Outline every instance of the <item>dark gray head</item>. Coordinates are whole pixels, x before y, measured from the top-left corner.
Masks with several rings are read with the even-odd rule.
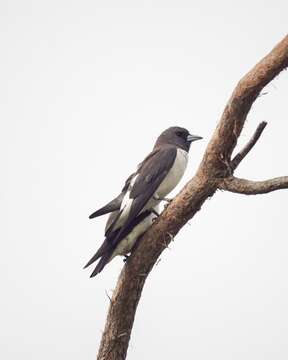
[[[184,128],[180,127],[170,127],[161,133],[156,142],[155,147],[157,147],[165,145],[171,145],[176,146],[188,152],[190,148],[191,143],[194,141],[202,139],[202,137],[190,134],[188,130]]]

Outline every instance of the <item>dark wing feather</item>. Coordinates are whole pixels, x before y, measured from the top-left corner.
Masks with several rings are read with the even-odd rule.
[[[125,194],[129,188],[131,181],[136,174],[137,173],[132,173],[127,179],[125,182],[125,183],[124,187],[123,187],[121,192]]]
[[[129,233],[136,226],[148,216],[152,213],[147,210],[136,217],[122,233],[121,239],[118,236],[120,229],[115,230],[110,238],[110,241],[106,238],[96,253],[83,268],[86,268],[100,258],[101,258],[95,269],[92,274],[91,277],[95,276],[97,273],[101,272],[104,267],[110,260],[111,255],[122,239],[126,237]]]
[[[111,213],[107,221],[105,228],[105,235],[106,237],[109,236],[110,233],[113,232],[114,228],[114,226],[117,222],[121,215],[124,209],[122,209],[122,210]]]
[[[146,161],[142,163],[139,169],[139,174],[131,190],[130,194],[130,198],[134,199],[129,213],[128,222],[136,216],[144,207],[153,195],[167,175],[174,163],[175,159],[177,155],[177,148],[173,147],[167,147],[165,148],[161,148],[157,151]]]
[[[147,159],[148,160],[143,162],[138,170],[138,175],[136,180],[130,192],[130,196],[133,200],[129,214],[128,218],[123,225],[116,239],[120,237],[127,227],[143,209],[147,203],[151,198],[170,170],[175,160],[177,153],[177,148],[173,147],[166,147],[158,149],[151,154]]]
[[[125,194],[123,193],[121,193],[118,197],[114,199],[103,207],[96,211],[88,217],[91,219],[114,211],[115,211],[120,209],[121,205],[123,199]]]
[[[129,187],[131,181],[135,174],[136,173],[134,173],[130,175],[126,181],[124,186],[120,194],[114,199],[103,207],[99,209],[93,213],[89,216],[90,219],[109,213],[119,210],[120,210],[122,202],[126,192]]]

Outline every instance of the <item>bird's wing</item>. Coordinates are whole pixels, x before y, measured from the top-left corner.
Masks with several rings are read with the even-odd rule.
[[[125,194],[123,193],[121,193],[114,199],[103,207],[99,209],[90,215],[89,218],[91,219],[105,214],[113,212],[120,209],[121,205],[123,199]]]
[[[120,229],[117,226],[117,222],[122,213],[121,209],[121,205],[125,195],[128,190],[131,190],[131,183],[141,169],[143,164],[156,154],[160,150],[153,150],[137,167],[137,171],[131,174],[127,179],[124,186],[121,191],[121,194],[116,198],[106,205],[92,214],[89,218],[93,218],[104,214],[111,213],[106,223],[105,230],[105,236],[108,236],[113,230]]]
[[[120,194],[114,199],[104,206],[93,213],[88,217],[91,219],[108,213],[112,213],[118,210],[120,210],[122,202],[126,192],[129,187],[131,180],[134,176],[135,175],[134,173],[130,175],[126,181],[124,186]],[[110,224],[109,227],[111,224],[110,222]]]
[[[108,237],[110,233],[111,233],[117,229],[117,226],[115,226],[121,215],[122,215],[123,209],[121,209],[116,211],[112,213],[111,213],[107,221],[105,228],[105,236]]]
[[[132,231],[135,226],[136,226],[148,216],[151,214],[151,211],[147,210],[143,212],[136,217],[129,225],[122,234],[122,235],[117,241],[113,242],[110,241],[106,238],[100,247],[95,254],[84,267],[85,268],[89,266],[93,263],[100,258],[102,259],[99,262],[91,275],[91,277],[95,276],[98,273],[103,269],[105,265],[109,262],[114,250],[121,241],[124,238]],[[121,229],[118,229],[114,232],[113,237],[115,238]]]
[[[131,182],[122,203],[121,208],[127,215],[124,221],[119,216],[112,226],[115,231],[118,225],[119,227],[118,220],[122,220],[121,229],[115,238],[113,235],[114,231],[108,234],[108,239],[111,241],[117,241],[124,231],[143,209],[154,194],[170,170],[174,162],[177,155],[177,148],[173,147],[167,147],[163,148],[159,148],[151,153],[140,165],[136,174],[136,175]]]

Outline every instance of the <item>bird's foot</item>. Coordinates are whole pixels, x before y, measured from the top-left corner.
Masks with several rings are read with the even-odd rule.
[[[164,197],[162,198],[156,195],[153,196],[154,200],[160,201],[164,201],[168,203],[172,202],[173,199]]]
[[[169,206],[173,199],[164,198],[163,200],[167,202],[164,206],[165,209]]]
[[[168,203],[171,203],[173,199],[169,198],[162,198],[161,201],[164,201]]]
[[[174,199],[164,197],[162,198],[156,195],[153,196],[154,200],[159,201],[165,201],[166,203],[164,206],[165,210],[167,208],[172,201]]]
[[[155,209],[152,209],[151,212],[157,217],[161,216],[160,215]],[[156,218],[153,218],[152,221],[155,221]]]

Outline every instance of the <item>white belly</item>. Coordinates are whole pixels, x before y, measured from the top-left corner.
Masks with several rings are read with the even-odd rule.
[[[123,239],[120,242],[112,254],[110,261],[116,256],[119,255],[125,255],[129,253],[132,249],[140,235],[141,235],[152,225],[153,221],[152,220],[157,216],[153,213],[152,213],[144,219],[144,220],[134,227],[132,231]],[[155,209],[156,211],[159,209]]]

